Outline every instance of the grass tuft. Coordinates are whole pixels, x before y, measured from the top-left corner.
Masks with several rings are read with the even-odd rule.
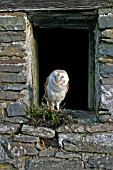
[[[56,128],[62,125],[65,125],[73,122],[73,120],[69,118],[67,114],[62,110],[58,111],[56,110],[52,110],[48,109],[47,105],[43,103],[39,106],[37,107],[32,103],[31,103],[29,108],[26,110],[27,116],[27,117],[29,120],[28,124],[36,127],[41,126],[55,129]]]

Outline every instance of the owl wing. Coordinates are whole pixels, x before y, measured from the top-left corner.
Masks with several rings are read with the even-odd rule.
[[[66,94],[68,92],[69,88],[69,83],[67,83],[66,86]]]

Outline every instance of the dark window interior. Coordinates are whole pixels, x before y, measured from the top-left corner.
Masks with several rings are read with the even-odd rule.
[[[87,29],[72,29],[50,28],[39,28],[37,33],[38,35],[38,57],[39,63],[39,99],[41,103],[41,101],[44,94],[44,84],[47,76],[55,69],[64,69],[66,70],[68,74],[70,79],[69,82],[69,90],[64,101],[61,104],[62,107],[64,104],[64,108],[69,109],[83,110],[87,110],[88,108],[88,52],[89,46],[88,48],[89,40],[89,30]]]

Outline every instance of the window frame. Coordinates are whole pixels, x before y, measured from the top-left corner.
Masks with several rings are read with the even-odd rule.
[[[36,33],[39,28],[53,28],[72,29],[88,29],[89,31],[89,45],[88,49],[89,53],[88,58],[88,102],[88,110],[95,110],[95,48],[94,35],[94,31],[96,26],[97,20],[97,16],[95,11],[61,11],[57,10],[59,11],[42,11],[35,13],[35,18],[33,14],[31,14],[30,18],[33,24],[33,25],[35,32]],[[37,42],[38,44],[38,39]]]

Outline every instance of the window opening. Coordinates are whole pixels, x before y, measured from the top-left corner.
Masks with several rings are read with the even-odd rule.
[[[46,77],[55,69],[64,69],[66,70],[68,74],[70,79],[69,82],[69,90],[64,101],[61,104],[62,107],[64,104],[64,108],[68,109],[83,110],[88,110],[88,86],[89,56],[89,29],[77,29],[45,28],[39,28],[37,33],[38,39],[38,49],[39,71],[39,102],[40,104],[44,94],[44,85]]]

